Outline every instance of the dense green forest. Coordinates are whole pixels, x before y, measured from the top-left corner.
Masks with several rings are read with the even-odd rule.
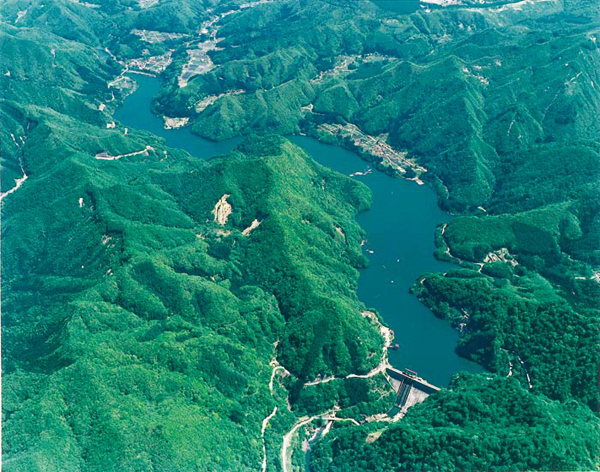
[[[0,6],[0,160],[2,167],[2,348],[3,468],[9,471],[209,471],[282,470],[282,438],[305,418],[333,411],[342,419],[310,447],[311,471],[472,470],[596,470],[600,465],[598,357],[600,307],[600,103],[599,6],[591,0],[475,4],[469,0],[448,8],[418,8],[410,15],[363,0],[289,0],[248,4],[241,1],[191,0],[5,0]],[[440,205],[456,216],[436,232],[436,257],[456,263],[456,270],[421,276],[412,289],[423,303],[461,332],[457,350],[491,371],[481,375],[457,374],[449,388],[431,396],[396,423],[373,418],[390,410],[395,396],[384,376],[342,379],[349,374],[366,374],[381,362],[383,339],[356,294],[358,270],[368,263],[359,246],[364,235],[354,218],[372,204],[369,188],[319,165],[280,135],[305,133],[351,148],[389,173],[414,178],[413,168],[400,169],[357,145],[354,138],[327,131],[354,125],[365,136],[379,137],[427,171],[418,175],[438,192]],[[247,134],[235,151],[208,161],[167,146],[159,137],[116,123],[112,113],[134,86],[125,69],[160,75],[162,87],[152,106],[158,115],[187,118],[194,133],[216,141]],[[213,31],[218,45],[206,53],[213,65],[180,85],[190,52],[211,41]],[[302,441],[292,441],[294,470],[306,470]],[[339,378],[313,386],[304,383],[331,375]]]
[[[276,139],[248,143],[233,155],[207,164],[177,153],[166,159],[124,160],[108,165],[81,153],[14,195],[11,214],[5,217],[4,251],[4,282],[9,294],[4,300],[4,370],[5,448],[12,459],[10,470],[135,470],[188,470],[196,464],[223,470],[253,470],[261,462],[259,430],[262,418],[277,404],[269,393],[270,361],[275,356],[297,377],[365,371],[376,362],[381,342],[376,332],[359,314],[359,304],[349,287],[356,285],[359,231],[352,218],[360,206],[368,204],[368,194],[354,182],[315,165],[298,150]],[[208,218],[215,203],[228,192],[233,212],[225,228]],[[263,223],[248,237],[240,233],[259,214]],[[307,257],[308,241],[320,240],[321,256]],[[48,217],[33,225],[27,214],[32,209]],[[334,223],[346,229],[347,243],[335,235]],[[292,415],[278,417],[279,428],[289,424]],[[315,301],[299,306],[298,296]],[[227,458],[210,453],[219,446]],[[43,211],[50,201],[57,212]],[[279,399],[279,408],[285,410],[284,397]],[[309,333],[328,334],[317,339]],[[313,187],[316,196],[305,195]]]
[[[359,244],[363,234],[353,216],[371,204],[367,188],[317,165],[297,148],[277,137],[251,138],[229,156],[209,162],[165,146],[159,139],[143,131],[105,127],[110,122],[111,92],[105,86],[120,70],[109,57],[103,62],[93,42],[75,41],[43,22],[44,28],[3,27],[3,67],[11,73],[2,77],[3,146],[12,151],[4,156],[7,165],[17,162],[16,178],[22,168],[28,180],[3,203],[3,446],[5,470],[258,470],[263,459],[261,422],[277,405],[280,411],[265,434],[270,464],[278,465],[279,438],[294,424],[294,415],[286,406],[288,384],[321,375],[368,371],[378,362],[383,342],[374,326],[360,315],[361,305],[355,295],[357,268],[365,264]],[[233,210],[225,226],[213,221],[211,211],[224,194]],[[272,393],[269,385],[274,357],[285,366],[286,379],[276,375]],[[101,152],[114,157],[143,149],[144,153],[114,160],[98,159]],[[241,233],[257,218],[261,224],[249,234]],[[61,9],[82,8],[65,2]]]
[[[595,118],[600,110],[598,37],[599,7],[591,1],[562,1],[519,7],[434,9],[403,16],[362,1],[360,9],[317,2],[305,2],[250,9],[224,19],[219,31],[224,47],[211,55],[218,67],[192,80],[186,88],[179,88],[173,78],[176,68],[166,70],[164,93],[156,101],[157,109],[192,118],[193,131],[215,140],[255,131],[276,129],[283,134],[303,132],[356,149],[352,140],[334,138],[319,127],[322,123],[353,124],[369,135],[387,134],[388,142],[430,170],[422,176],[438,190],[442,207],[466,216],[452,220],[438,237],[440,258],[451,260],[488,276],[480,279],[469,272],[457,272],[451,277],[431,276],[417,293],[439,316],[448,318],[464,332],[458,349],[495,372],[508,372],[509,352],[518,352],[533,372],[533,384],[554,398],[577,397],[592,407],[600,400],[595,374],[600,298],[598,293],[600,244],[599,192],[600,170],[599,125]],[[198,114],[192,104],[204,96],[236,89],[245,93],[224,96]],[[544,326],[545,337],[532,345],[532,332]],[[561,368],[551,358],[565,359]],[[586,378],[556,381],[582,375]]]
[[[312,454],[312,471],[342,471],[449,470],[471,471],[536,470],[595,470],[597,466],[597,450],[600,439],[598,429],[579,429],[579,425],[596,421],[592,412],[573,401],[563,404],[530,394],[516,380],[497,377],[489,378],[464,373],[454,379],[451,388],[411,408],[403,420],[383,430],[379,424],[366,427],[343,427],[335,434],[326,435]]]

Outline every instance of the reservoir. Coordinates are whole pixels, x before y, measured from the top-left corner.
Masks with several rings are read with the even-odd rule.
[[[158,78],[139,74],[133,74],[129,76],[138,84],[135,92],[128,96],[123,105],[115,111],[114,118],[126,126],[145,130],[165,139],[166,145],[175,148],[181,148],[198,157],[207,158],[222,154],[226,154],[240,142],[241,138],[236,138],[223,142],[214,142],[192,134],[189,127],[185,127],[168,130],[164,128],[164,119],[151,113],[151,101],[159,93],[160,83]]]
[[[457,355],[454,351],[459,334],[446,322],[437,318],[408,291],[411,285],[422,275],[428,272],[445,272],[458,266],[434,259],[434,235],[436,226],[452,218],[438,207],[435,192],[426,185],[419,186],[414,182],[390,177],[381,172],[374,171],[368,174],[353,177],[369,186],[373,194],[373,204],[371,209],[358,215],[357,221],[366,232],[367,243],[363,247],[370,262],[369,267],[360,272],[358,297],[369,308],[376,309],[395,334],[395,341],[401,349],[389,352],[392,365],[399,369],[408,368],[435,385],[445,388],[453,375],[459,371],[482,372],[482,367]],[[164,138],[168,146],[186,149],[192,155],[204,158],[226,153],[238,143],[239,139],[215,143],[192,134],[188,127],[165,131],[163,120],[151,113],[150,104],[159,89],[159,78],[136,75],[137,89],[114,114],[115,118],[128,127],[144,129]],[[289,138],[318,162],[346,175],[365,170],[370,166],[356,154],[339,147],[323,144],[314,139],[301,136]]]
[[[375,4],[382,9],[390,11],[397,14],[409,14],[414,12],[420,9],[421,5],[420,0],[370,0]]]

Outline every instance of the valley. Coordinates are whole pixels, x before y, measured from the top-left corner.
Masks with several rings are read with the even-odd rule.
[[[379,470],[594,470],[600,464],[597,381],[600,286],[599,127],[598,9],[594,2],[565,0],[506,2],[397,2],[358,0],[203,1],[167,0],[137,1],[8,0],[0,5],[0,94],[2,189],[2,345],[3,467],[8,471],[153,471],[176,470],[321,472]]]

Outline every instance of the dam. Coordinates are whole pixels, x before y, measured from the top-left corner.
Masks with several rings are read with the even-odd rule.
[[[387,367],[386,372],[388,378],[397,394],[395,406],[401,414],[405,414],[408,408],[425,400],[431,394],[440,390],[440,388],[428,382],[417,375],[417,373],[408,369],[401,371],[392,367]]]

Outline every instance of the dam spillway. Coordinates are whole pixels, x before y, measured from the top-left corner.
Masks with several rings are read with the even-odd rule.
[[[423,401],[431,394],[440,390],[440,388],[428,382],[420,377],[414,372],[407,369],[402,371],[388,366],[386,373],[393,387],[397,394],[395,405],[403,415],[410,407]]]

